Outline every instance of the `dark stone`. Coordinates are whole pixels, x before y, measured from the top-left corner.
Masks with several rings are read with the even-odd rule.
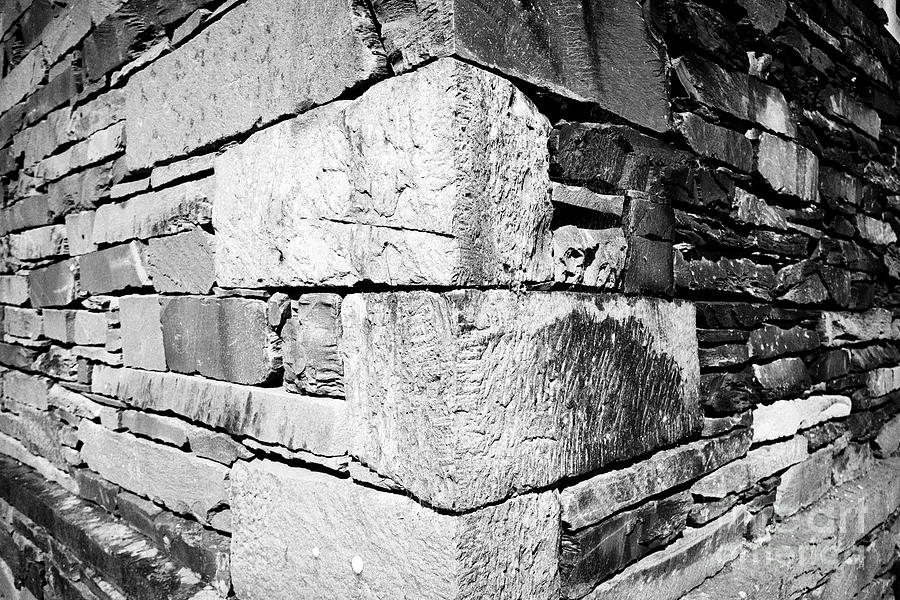
[[[672,264],[672,256],[673,248],[671,242],[654,240],[635,236],[628,239],[628,249],[622,285],[625,293],[652,292],[667,294],[672,294],[674,282]]]
[[[745,363],[749,360],[750,356],[747,344],[727,344],[711,348],[699,348],[699,361],[701,369],[706,368],[719,368],[733,366]]]
[[[704,409],[715,415],[732,414],[743,411],[752,406],[761,398],[761,385],[748,367],[740,372],[732,373],[718,373],[701,375],[701,404]]]
[[[119,486],[104,479],[99,475],[87,469],[77,469],[71,473],[79,485],[79,493],[81,497],[97,504],[111,513],[115,513],[118,507],[117,501],[120,490]]]
[[[881,267],[881,260],[872,252],[851,241],[825,237],[820,240],[813,257],[815,259],[823,260],[826,264],[869,273],[877,273]]]
[[[666,197],[662,192],[666,182],[680,164],[689,161],[691,156],[664,143],[624,126],[589,123],[573,123],[564,121],[556,126],[550,135],[551,175],[561,181],[583,185],[599,191],[637,190]]]
[[[753,365],[753,371],[762,389],[763,397],[768,400],[780,399],[793,394],[797,394],[808,388],[811,384],[811,379],[808,371],[803,361],[798,358],[783,358],[761,365]]]
[[[638,236],[654,240],[671,241],[674,224],[674,213],[670,205],[655,202],[639,197],[629,197],[627,213],[624,223],[624,228],[626,236]]]
[[[692,149],[702,156],[720,161],[743,172],[749,172],[753,166],[753,148],[749,139],[739,133],[705,121],[694,113],[680,113],[675,116],[675,123],[678,130]]]
[[[200,585],[187,586],[183,583],[180,572],[181,566],[169,560],[164,552],[150,554],[133,548],[146,548],[147,539],[128,528],[117,528],[115,537],[111,538],[108,525],[115,523],[115,518],[103,510],[75,496],[56,484],[46,480],[31,469],[7,458],[0,458],[0,497],[69,549],[81,561],[103,574],[104,578],[113,583],[129,598],[139,600],[184,599],[199,591]]]
[[[79,80],[72,66],[63,71],[29,97],[26,104],[25,113],[26,121],[30,124],[38,121],[55,109],[68,102],[80,92]]]
[[[809,428],[802,434],[808,439],[808,448],[810,452],[814,452],[830,444],[839,438],[848,430],[848,424],[844,421],[829,421]]]
[[[31,369],[40,353],[37,349],[25,347],[13,344],[4,343],[0,342],[0,365],[20,369]]]
[[[722,344],[747,342],[748,336],[748,332],[738,329],[698,329],[697,333],[698,343],[702,346],[712,346]]]
[[[696,502],[692,505],[688,516],[687,523],[694,527],[701,526],[725,514],[739,503],[739,499],[736,495],[730,494],[724,498],[715,500],[704,499]]]
[[[230,588],[230,538],[215,531],[204,527],[196,522],[185,519],[168,512],[163,512],[156,517],[153,524],[155,531],[154,539],[171,554],[174,559],[201,576],[203,580],[214,585],[221,595],[225,596]]]
[[[810,373],[814,382],[823,382],[847,375],[850,371],[850,351],[846,349],[835,349],[827,352],[818,358],[812,365],[810,369]]]
[[[771,292],[776,283],[775,275],[771,266],[754,263],[748,259],[734,259],[724,258],[714,261],[708,259],[686,260],[680,252],[676,250],[674,271],[676,289],[692,292],[706,292],[729,293],[737,295],[745,295],[765,300],[771,300]]]
[[[731,431],[740,428],[746,429],[752,426],[753,418],[751,410],[735,415],[730,415],[719,417],[705,417],[703,427],[701,434],[702,437],[714,437]]]
[[[761,359],[769,359],[788,354],[795,354],[807,352],[817,349],[820,344],[818,332],[800,327],[785,329],[772,325],[766,325],[750,334],[748,343],[750,356]]]
[[[747,17],[753,25],[755,27],[764,33],[769,34],[784,20],[786,11],[786,4],[785,0],[738,0],[738,3],[747,11]]]
[[[430,59],[454,55],[529,82],[539,87],[576,100],[590,102],[641,126],[660,132],[667,130],[668,107],[662,55],[645,21],[641,4],[627,0],[534,0],[524,4],[511,0],[480,1],[470,0],[434,1],[376,0],[373,5],[389,60],[397,71],[406,71]]]
[[[163,298],[161,319],[166,363],[171,371],[183,373],[198,373],[211,378],[246,384],[258,384],[268,381],[274,372],[273,356],[269,355],[269,331],[265,301],[237,298],[187,297]]]
[[[737,302],[708,302],[698,301],[695,305],[697,313],[697,326],[702,328],[719,329],[754,329],[763,323],[770,315],[772,307],[766,304],[753,304]]]
[[[11,206],[0,211],[0,231],[6,233],[50,224],[54,216],[49,207],[49,203],[47,195],[34,195],[22,199]]]
[[[683,531],[691,505],[691,499],[687,491],[665,499],[651,501],[636,509],[617,514],[599,523],[574,532],[563,532],[561,545],[560,568],[564,598],[580,598],[590,591],[599,582],[655,549],[666,545]]]

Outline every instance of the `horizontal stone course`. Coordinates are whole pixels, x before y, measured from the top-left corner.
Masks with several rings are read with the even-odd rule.
[[[691,487],[691,492],[696,496],[721,499],[730,493],[743,491],[762,479],[801,461],[805,460],[808,455],[807,440],[802,436],[796,436],[790,440],[753,449],[743,458],[727,465],[701,479]]]
[[[384,58],[374,23],[361,5],[349,0],[313,0],[299,4],[282,0],[252,0],[230,11],[193,39],[132,77],[126,86],[127,158],[132,169],[148,167],[161,159],[182,155],[202,146],[242,132],[258,124],[331,101],[355,86],[386,74]]]

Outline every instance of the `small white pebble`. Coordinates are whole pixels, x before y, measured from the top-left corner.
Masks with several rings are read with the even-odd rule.
[[[359,575],[363,570],[363,559],[357,555],[352,558],[351,563],[352,568],[355,574]]]
[[[742,599],[747,597],[747,593],[743,591],[739,591],[738,594],[739,597],[742,598]]]
[[[314,547],[312,550],[312,553],[313,557],[318,558],[320,555],[320,551],[318,547]]]

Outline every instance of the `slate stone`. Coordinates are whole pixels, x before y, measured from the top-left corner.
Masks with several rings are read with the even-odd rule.
[[[698,327],[721,329],[754,329],[763,323],[769,316],[771,312],[771,306],[766,304],[754,304],[739,302],[722,302],[696,301],[695,306],[697,311]]]
[[[750,333],[748,343],[750,356],[765,360],[788,354],[797,354],[811,352],[819,347],[819,336],[817,332],[800,327],[785,329],[772,325],[766,325]]]
[[[19,275],[0,275],[0,303],[15,305],[22,305],[29,301],[28,277]]]
[[[229,502],[228,469],[218,463],[194,457],[173,448],[150,442],[127,434],[115,433],[99,425],[83,420],[79,428],[79,437],[83,443],[81,454],[87,465],[108,480],[136,493],[158,499],[166,506],[177,512],[193,514],[200,522],[207,523],[213,509]]]
[[[766,406],[757,407],[753,411],[753,443],[793,436],[798,431],[806,429],[824,421],[849,415],[852,403],[848,397],[835,395],[816,395],[805,398],[778,401]]]
[[[150,286],[151,281],[146,268],[146,261],[143,248],[139,242],[134,241],[129,243],[115,246],[83,255],[79,257],[80,273],[80,285],[86,291],[92,294],[106,294],[112,292]]]
[[[341,598],[363,595],[459,599],[479,598],[552,600],[560,596],[558,569],[559,527],[556,493],[552,491],[522,496],[462,515],[436,512],[401,494],[387,493],[323,474],[268,461],[239,462],[232,471],[232,504],[235,525],[232,541],[232,573],[236,595],[249,600],[284,600],[322,596],[322,590]]]
[[[798,358],[782,358],[772,362],[760,365],[752,365],[753,372],[761,386],[763,395],[769,399],[782,398],[789,395],[799,393],[811,385],[811,379],[809,373],[803,361]]]
[[[214,262],[215,236],[198,228],[183,233],[151,239],[147,244],[145,252],[147,272],[151,279],[155,290],[164,293],[208,294],[215,283],[215,266]]]
[[[710,416],[704,417],[704,424],[701,433],[701,437],[713,437],[727,433],[735,429],[746,428],[750,428],[753,424],[753,415],[751,411],[746,411],[737,415],[728,415],[720,417]]]
[[[674,116],[677,129],[684,137],[688,145],[696,152],[702,156],[720,161],[741,171],[748,172],[753,168],[753,148],[750,140],[740,133],[713,124],[692,113],[679,113]]]
[[[346,393],[354,442],[352,454],[378,473],[388,477],[435,506],[459,509],[506,497],[511,492],[541,486],[684,438],[701,429],[697,402],[697,351],[693,309],[686,303],[557,292],[515,295],[505,291],[462,290],[443,294],[429,292],[353,294],[344,299],[341,310]],[[589,360],[591,376],[585,379],[577,366]],[[663,385],[645,386],[655,371]],[[454,479],[446,479],[448,464],[454,465]],[[556,380],[552,388],[535,381]],[[468,381],[481,381],[474,389]],[[443,426],[450,418],[454,427]]]
[[[841,346],[849,343],[871,341],[892,338],[891,324],[892,316],[890,311],[880,308],[877,308],[861,313],[823,311],[818,328],[823,344],[827,346]]]
[[[440,1],[430,0],[414,4],[393,0],[378,0],[374,5],[389,60],[397,71],[404,72],[434,58],[455,55],[516,79],[522,79],[541,88],[581,102],[590,102],[643,127],[660,132],[666,131],[668,111],[665,82],[656,66],[663,57],[647,24],[643,8],[628,1],[567,0],[562,4],[542,0],[523,6],[511,0],[504,0],[487,4],[465,0]]]
[[[551,181],[551,200],[556,204],[585,209],[594,212],[609,215],[620,219],[623,217],[626,198],[621,195],[598,194],[585,187],[565,185]],[[643,210],[637,220],[643,222]],[[654,215],[653,223],[657,220]],[[661,206],[654,203],[653,206]]]
[[[340,351],[340,315],[341,297],[336,294],[324,293],[302,294],[299,299],[291,303],[290,317],[285,324],[282,331],[284,362],[284,374],[286,389],[319,395],[344,396],[343,367]]]
[[[745,457],[730,463],[699,480],[691,488],[692,494],[706,498],[721,499],[732,493],[740,492],[749,488],[761,480],[804,460],[808,457],[807,440],[802,436],[797,436],[786,441],[753,449]]]
[[[700,291],[713,291],[744,295],[763,300],[770,300],[772,290],[776,283],[774,271],[770,265],[759,265],[746,258],[737,259],[723,258],[713,261],[705,258],[697,260],[686,260],[680,251],[676,251],[674,271],[676,289],[693,292]]]
[[[652,500],[636,509],[617,514],[598,524],[573,532],[563,531],[561,543],[560,566],[563,598],[580,598],[588,593],[599,582],[652,551],[665,546],[683,531],[691,504],[689,493],[683,492],[658,501]]]
[[[163,298],[161,318],[165,363],[169,370],[187,374],[198,373],[211,378],[247,384],[259,384],[268,381],[275,369],[274,356],[271,351],[265,303],[258,299],[185,297]]]
[[[769,34],[782,22],[785,17],[786,11],[786,2],[783,0],[738,0],[738,3],[746,10],[748,19],[758,29],[764,33]]]
[[[851,241],[827,237],[820,240],[812,257],[820,260],[827,264],[870,273],[878,273],[881,268],[881,261],[875,253]]]
[[[757,154],[757,171],[779,193],[796,196],[805,201],[815,202],[818,197],[818,158],[810,150],[767,133],[763,133],[759,138]]]
[[[716,438],[706,439],[654,454],[647,459],[630,466],[600,474],[563,489],[560,494],[562,509],[561,518],[565,528],[577,530],[599,522],[620,510],[637,504],[649,497],[656,496],[670,489],[701,476],[745,455],[750,446],[751,434],[748,429],[741,429]]]
[[[746,344],[724,344],[711,348],[700,348],[699,353],[700,364],[701,368],[720,368],[738,365],[747,362],[750,357],[749,349]]]
[[[595,287],[605,289],[615,289],[625,269],[625,263],[628,250],[628,242],[620,229],[591,229],[579,227],[575,225],[565,225],[552,230],[552,252],[554,259],[554,281],[564,284]]]
[[[70,259],[53,264],[48,267],[41,268],[30,271],[28,275],[28,288],[31,305],[36,307],[65,306],[72,303],[80,292],[75,276],[79,264],[76,260]]]
[[[649,239],[643,237],[633,236],[628,241],[628,253],[625,265],[622,283],[623,291],[629,293],[650,292],[671,295],[674,287],[673,258],[673,247],[671,242]]]
[[[271,122],[276,118],[328,102],[362,83],[386,75],[385,61],[376,28],[363,6],[350,0],[295,3],[282,0],[255,0],[234,8],[175,51],[160,58],[130,79],[126,88],[127,158],[132,169],[146,168],[159,160],[182,155],[205,145],[247,130],[252,126]]]
[[[365,281],[395,285],[484,285],[522,281],[548,281],[551,277],[549,224],[551,215],[547,174],[547,120],[530,100],[504,79],[454,59],[443,59],[416,71],[374,85],[354,101],[334,103],[263,130],[217,156],[213,218],[216,235],[215,263],[219,285],[234,287],[352,285]]]
[[[757,402],[762,396],[762,391],[760,383],[755,376],[750,366],[740,371],[735,372],[709,373],[701,376],[701,404],[705,410],[715,415],[725,415],[737,413],[745,410]]]

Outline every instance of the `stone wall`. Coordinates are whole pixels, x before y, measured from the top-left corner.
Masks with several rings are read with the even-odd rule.
[[[4,194],[1,215],[0,598],[11,600],[299,599],[690,600],[734,598],[893,600],[900,542],[900,185],[900,50],[894,1],[859,0],[75,0],[6,0],[0,9],[0,173]]]

